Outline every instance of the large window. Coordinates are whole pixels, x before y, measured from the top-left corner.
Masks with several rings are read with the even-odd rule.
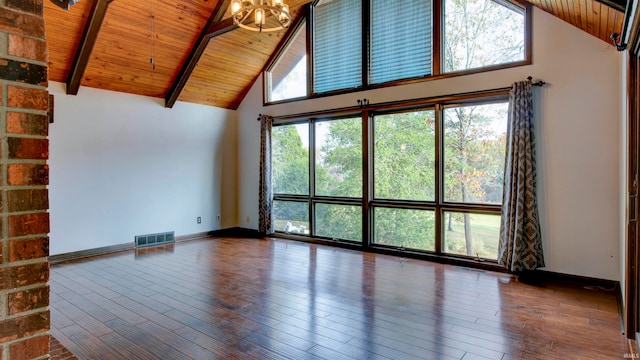
[[[367,247],[380,247],[398,250],[497,260],[506,137],[507,103],[505,94],[487,99],[466,97],[456,102],[427,101],[419,108],[397,110],[380,108],[346,116],[305,119],[303,123],[275,122],[273,150],[275,195],[276,231],[329,240],[355,242]],[[287,181],[287,185],[278,185],[277,178]],[[298,173],[296,179],[282,172]],[[274,140],[284,136],[289,140]]]
[[[310,7],[302,26],[295,26],[287,37],[281,51],[275,54],[265,72],[267,103],[296,98],[320,96],[337,92],[346,92],[396,84],[401,82],[422,80],[472,72],[489,67],[515,66],[531,63],[531,46],[526,35],[530,33],[529,6],[515,1],[505,0],[323,0]],[[307,59],[307,46],[311,55]]]

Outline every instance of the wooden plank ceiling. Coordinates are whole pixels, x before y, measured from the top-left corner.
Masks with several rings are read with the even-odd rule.
[[[221,0],[148,0],[142,1],[114,0],[109,3],[107,11],[80,83],[84,86],[161,98],[166,98],[175,87],[191,51],[198,43],[199,37],[216,6],[227,5]],[[178,100],[230,109],[237,108],[283,36],[284,31],[261,34],[240,29],[235,29],[210,39],[181,91],[174,92]],[[45,16],[49,56],[49,80],[66,83],[93,4],[96,0],[81,0],[66,11],[45,0]],[[610,34],[621,30],[624,13],[594,0],[527,0],[532,4],[608,43]],[[294,18],[308,0],[288,0]],[[230,15],[228,8],[222,19],[227,19]],[[152,56],[156,68],[149,62]]]

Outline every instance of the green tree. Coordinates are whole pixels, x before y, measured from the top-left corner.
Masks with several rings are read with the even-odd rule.
[[[436,172],[435,155],[435,112],[431,110],[382,115],[374,117],[374,196],[379,199],[391,199],[429,201],[435,201],[435,176]],[[435,219],[433,211],[378,207],[374,210],[375,222],[375,243],[390,246],[435,251]]]
[[[374,124],[374,162],[375,198],[411,200],[433,201],[435,197],[435,113],[432,109],[427,111],[408,112],[376,116]]]
[[[316,123],[316,146],[317,150],[316,157],[316,195],[325,196],[362,197],[362,127],[361,118],[350,118]]]
[[[272,133],[272,182],[275,194],[299,194],[306,195],[309,191],[309,152],[308,147],[304,147],[298,128],[306,128],[307,124],[300,125],[288,125],[274,126]],[[276,230],[283,230],[286,223],[291,222],[298,227],[302,225],[308,228],[309,216],[307,203],[274,201],[274,214]]]
[[[303,143],[295,125],[274,126],[272,133],[272,180],[275,193],[290,194],[308,194],[309,188],[309,153],[308,148],[303,147]]]
[[[315,168],[316,184],[316,195],[338,197],[349,197],[358,198],[362,197],[362,118],[350,118],[316,123],[316,163]],[[317,204],[315,209],[316,233],[326,237],[362,241],[362,210],[360,206],[325,204]]]
[[[445,109],[444,116],[445,140],[445,200],[454,202],[467,203],[477,203],[500,202],[502,185],[499,184],[499,191],[495,188],[500,180],[504,162],[504,137],[502,132],[496,130],[496,123],[507,115],[499,110],[505,109],[503,104],[491,104],[487,105],[465,106]],[[474,255],[472,232],[469,213],[463,213],[466,255]],[[486,198],[486,190],[491,187],[492,199]],[[453,214],[449,212],[449,221],[448,230],[452,231],[450,224]],[[500,192],[500,199],[495,200],[496,192]],[[498,154],[498,148],[502,148],[502,154]]]
[[[507,7],[507,2],[502,3],[489,0],[445,0],[445,33],[444,37],[445,63],[445,71],[450,72],[516,61],[524,59],[524,14],[522,9],[514,5]]]

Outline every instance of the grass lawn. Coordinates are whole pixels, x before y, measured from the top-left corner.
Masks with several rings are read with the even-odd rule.
[[[498,253],[498,243],[501,215],[474,214],[470,214],[470,222],[472,242],[473,246],[472,250],[473,256],[478,256],[481,258],[496,260]],[[465,234],[463,215],[459,213],[454,213],[450,232],[447,227],[448,223],[448,213],[446,216],[443,226],[445,229],[445,252],[456,254],[467,255],[466,249]]]
[[[498,240],[501,215],[477,214],[470,214],[470,222],[472,242],[472,254],[481,258],[495,260],[497,259],[498,251]],[[463,213],[453,213],[451,225],[451,230],[448,230],[448,213],[446,213],[443,225],[445,231],[444,252],[452,254],[467,255],[465,237]],[[309,223],[304,221],[276,219],[274,223],[276,231],[284,231],[286,223],[289,221],[296,228],[301,232],[293,230],[292,233],[308,235]],[[396,245],[409,248],[432,250],[432,248],[425,248],[423,236],[413,236],[418,243],[404,243]],[[378,244],[395,245],[394,241],[386,242],[378,238]]]

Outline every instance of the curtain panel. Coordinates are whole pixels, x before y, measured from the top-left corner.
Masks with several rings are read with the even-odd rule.
[[[509,103],[507,139],[507,152],[506,156],[503,195],[502,217],[500,231],[498,263],[504,266],[511,272],[519,272],[531,270],[545,266],[542,245],[536,193],[536,157],[533,121],[533,106],[532,85],[531,81],[523,81],[514,83],[510,92]]]
[[[259,232],[264,235],[269,235],[273,233],[273,199],[272,176],[271,148],[272,128],[272,117],[265,115],[260,115],[260,167],[259,190]]]

